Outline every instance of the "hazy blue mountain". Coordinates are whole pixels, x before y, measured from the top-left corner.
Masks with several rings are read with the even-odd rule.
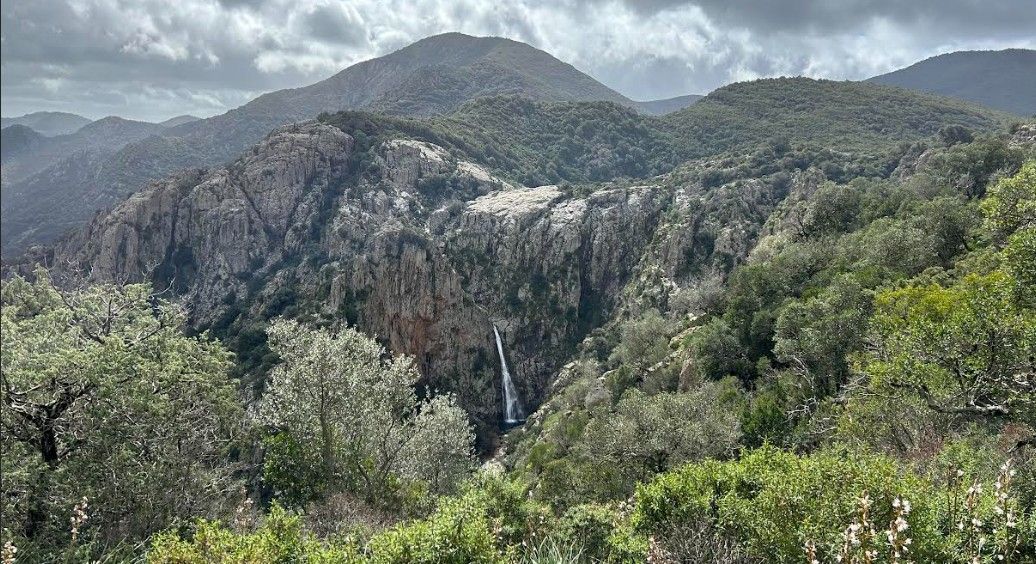
[[[16,117],[6,117],[0,118],[0,128],[6,128],[13,125],[24,125],[45,136],[54,136],[73,133],[85,125],[93,121],[77,114],[62,112],[52,112],[42,111],[31,113]]]
[[[664,99],[635,102],[635,108],[640,112],[651,115],[662,115],[681,110],[695,103],[704,97],[703,95],[691,94]]]
[[[1036,51],[1025,49],[1007,49],[999,51],[963,51],[945,54],[929,58],[902,69],[868,79],[873,82],[939,94],[961,99],[1025,116],[1036,115]]]
[[[14,124],[3,128],[0,132],[0,159],[5,161],[9,158],[17,156],[33,150],[45,141],[45,136],[27,126],[19,124]]]
[[[110,154],[128,144],[164,130],[162,125],[110,116],[88,123],[73,133],[49,137],[41,135],[30,140],[21,128],[29,126],[20,125],[3,128],[5,144],[10,136],[16,146],[10,150],[5,149],[2,157],[4,193],[5,199],[3,206],[5,210],[11,205],[18,205],[20,189],[16,187],[8,189],[11,185],[69,159],[78,159],[88,152],[95,158],[100,154]],[[20,128],[11,134],[7,131],[16,127]]]
[[[174,127],[188,123],[201,120],[201,118],[191,115],[180,115],[166,120],[158,123],[161,125],[167,127]]]

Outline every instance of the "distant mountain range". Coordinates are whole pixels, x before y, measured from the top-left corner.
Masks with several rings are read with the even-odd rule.
[[[0,128],[5,129],[17,125],[29,128],[41,136],[52,137],[75,133],[88,124],[95,121],[76,114],[61,112],[34,112],[20,116],[0,118]],[[155,124],[165,127],[173,127],[202,119],[192,115],[180,115]],[[111,115],[108,119],[116,117]]]
[[[8,117],[0,118],[0,129],[15,125],[25,126],[44,136],[53,136],[73,133],[92,121],[82,116],[70,113],[40,111],[17,117]]]
[[[85,124],[72,133],[48,137],[25,125],[17,124],[3,128],[0,132],[3,142],[3,178],[5,198],[15,197],[15,191],[7,191],[8,184],[27,178],[60,162],[70,159],[83,159],[85,155],[107,154],[115,151],[128,143],[139,140],[165,129],[163,125],[126,119],[111,116]]]
[[[754,83],[747,88],[723,88],[704,98],[692,95],[637,103],[538,48],[507,39],[449,33],[426,38],[388,55],[353,65],[325,80],[309,86],[268,93],[223,114],[205,119],[182,116],[157,125],[106,117],[71,135],[42,139],[23,130],[6,131],[3,164],[2,248],[5,255],[37,243],[51,241],[69,228],[81,224],[97,210],[117,203],[149,182],[185,168],[220,165],[232,159],[278,126],[312,118],[322,113],[356,109],[388,115],[424,117],[463,113],[466,102],[489,97],[523,98],[535,102],[606,102],[663,120],[652,125],[675,137],[679,154],[702,154],[781,135],[796,140],[825,140],[841,142],[894,142],[928,135],[941,124],[963,123],[981,130],[997,127],[1007,118],[995,112],[876,85],[790,80]],[[896,107],[886,114],[868,116],[868,111],[883,105],[882,96],[910,104],[912,108]],[[801,88],[808,90],[808,101],[795,101]],[[504,129],[488,127],[490,137]],[[891,115],[914,120],[893,122]],[[829,129],[809,125],[824,122]],[[502,116],[503,123],[517,116]]]
[[[1036,51],[1025,49],[1008,49],[999,51],[964,51],[945,54],[923,60],[908,67],[868,79],[873,82],[928,92],[961,99],[1024,116],[1036,116]]]
[[[131,135],[123,137],[126,141],[104,155],[63,150],[67,157],[58,162],[46,157],[30,165],[15,163],[12,173],[4,172],[3,241],[4,252],[36,242],[46,242],[90,217],[96,209],[116,203],[148,181],[185,167],[217,165],[232,158],[277,126],[344,109],[363,109],[394,115],[429,116],[452,111],[467,101],[491,95],[515,95],[542,101],[607,101],[633,108],[646,104],[633,101],[547,53],[520,42],[499,38],[472,37],[455,32],[427,38],[386,56],[358,63],[327,79],[306,87],[267,93],[238,108],[211,118],[182,122],[135,138]],[[648,102],[645,111],[656,114],[660,103]],[[680,107],[680,102],[665,101],[663,109]]]

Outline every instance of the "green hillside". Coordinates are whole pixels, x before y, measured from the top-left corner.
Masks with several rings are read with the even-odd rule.
[[[847,151],[884,147],[933,135],[942,127],[949,124],[961,125],[974,131],[990,131],[1002,128],[1017,117],[956,100],[866,83],[819,80],[804,78],[777,78],[732,84],[718,89],[688,108],[661,118],[668,128],[688,150],[703,155],[731,148],[748,146],[763,139],[781,137],[793,143],[804,142]]]
[[[718,90],[684,110],[659,117],[645,116],[625,107],[606,102],[538,102],[521,97],[502,96],[477,99],[444,116],[427,119],[397,118],[365,113],[347,112],[323,117],[352,134],[358,126],[368,135],[403,134],[456,149],[527,186],[567,181],[576,183],[651,177],[671,170],[688,159],[707,157],[777,142],[791,146],[809,146],[842,152],[872,153],[930,137],[946,126],[959,125],[975,133],[1002,130],[1014,119],[1009,115],[962,102],[873,84],[793,79],[771,79],[735,84]]]

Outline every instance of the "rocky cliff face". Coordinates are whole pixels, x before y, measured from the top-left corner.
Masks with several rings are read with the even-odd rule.
[[[607,189],[584,197],[568,196],[554,186],[495,191],[476,199],[463,208],[456,218],[444,225],[441,236],[447,253],[461,277],[468,294],[487,311],[504,336],[520,393],[538,404],[562,360],[589,330],[605,321],[623,287],[632,275],[669,199],[660,185]]]
[[[309,122],[280,128],[227,168],[190,172],[153,184],[56,246],[52,263],[64,271],[87,264],[92,280],[151,280],[160,288],[169,287],[187,307],[194,327],[216,329],[279,315],[299,315],[330,323],[353,323],[383,340],[393,351],[415,355],[429,386],[456,393],[484,431],[493,429],[500,417],[500,377],[492,330],[494,323],[502,332],[511,369],[525,404],[534,407],[542,400],[552,377],[583,336],[605,319],[631,277],[671,200],[671,191],[659,184],[606,189],[580,196],[552,186],[517,187],[433,144],[394,138],[360,152],[352,136],[330,125]]]

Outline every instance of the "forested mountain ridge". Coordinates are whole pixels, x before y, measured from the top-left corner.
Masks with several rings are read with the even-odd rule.
[[[946,124],[956,124],[975,130],[987,129],[987,124],[1003,127],[1019,118],[1002,112],[994,111],[953,99],[926,95],[899,88],[880,86],[860,82],[820,80],[799,77],[791,78],[764,79],[728,85],[718,89],[690,107],[663,117],[669,128],[685,144],[718,147],[746,146],[759,139],[784,136],[790,139],[807,141],[829,148],[848,151],[858,151],[933,135]]]
[[[1036,51],[1029,49],[1008,49],[1000,51],[965,51],[949,53],[926,59],[907,67],[868,79],[869,81],[953,97],[1027,117],[1036,116]]]

